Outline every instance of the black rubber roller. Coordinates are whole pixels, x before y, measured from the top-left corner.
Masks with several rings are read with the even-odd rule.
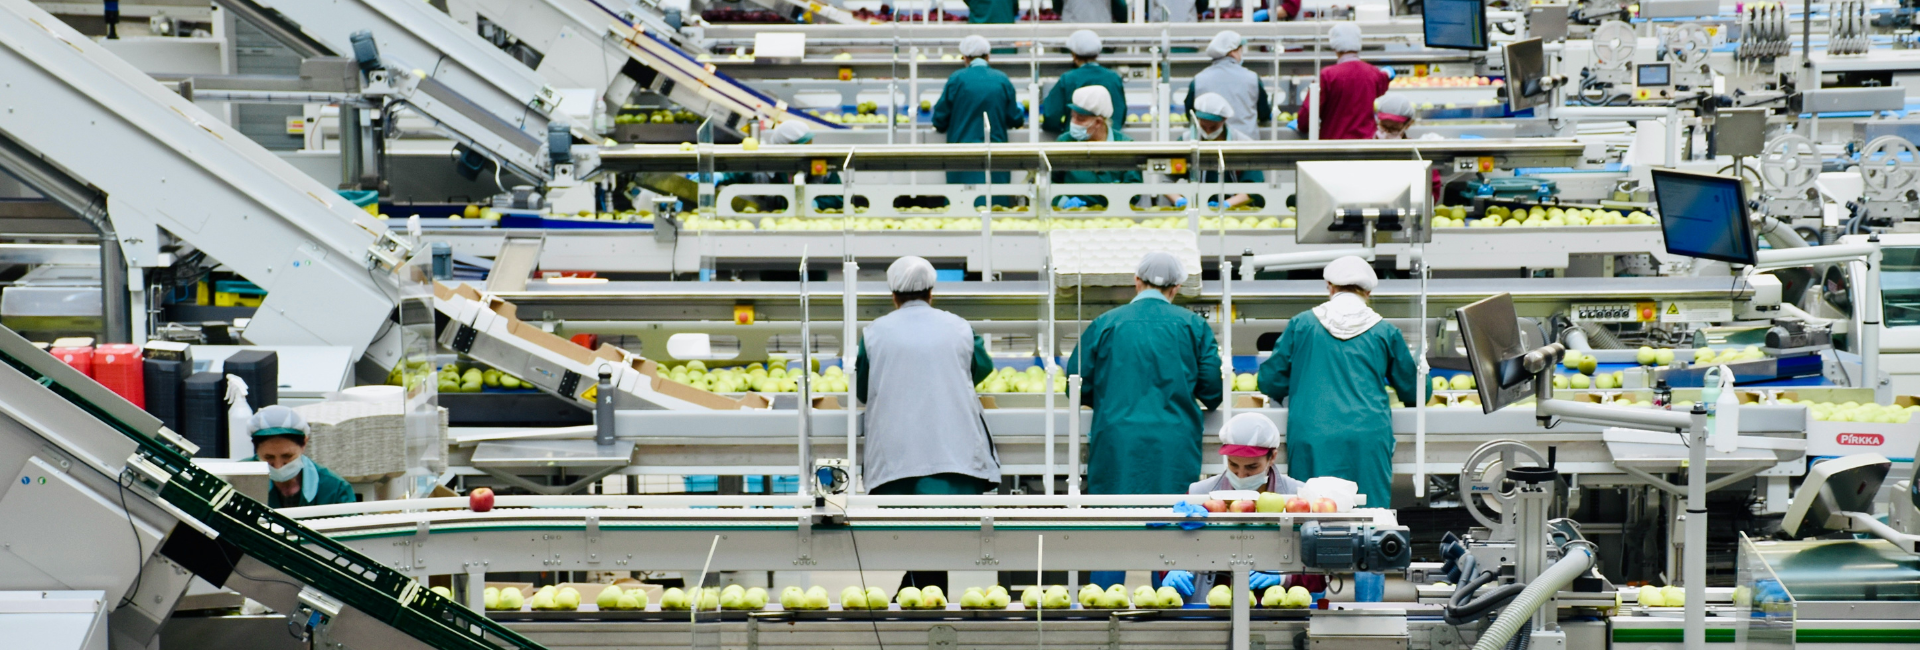
[[[1550,467],[1515,467],[1507,470],[1506,475],[1507,479],[1522,483],[1540,483],[1556,481],[1560,475],[1556,470]]]

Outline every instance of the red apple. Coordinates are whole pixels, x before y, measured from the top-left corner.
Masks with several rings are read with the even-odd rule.
[[[1249,499],[1233,501],[1229,508],[1233,512],[1242,512],[1249,513],[1256,512],[1257,504],[1255,500]]]
[[[1228,508],[1227,502],[1220,500],[1209,500],[1202,503],[1202,507],[1211,512],[1226,512]]]
[[[1322,512],[1329,513],[1338,512],[1338,506],[1336,502],[1329,498],[1322,497],[1313,500],[1312,505],[1312,512],[1320,513]]]
[[[1294,513],[1301,513],[1312,512],[1311,506],[1307,500],[1298,496],[1289,496],[1286,501],[1285,512]]]
[[[482,487],[470,491],[469,496],[469,507],[472,512],[486,512],[490,511],[494,504],[495,496],[493,492],[490,488]]]

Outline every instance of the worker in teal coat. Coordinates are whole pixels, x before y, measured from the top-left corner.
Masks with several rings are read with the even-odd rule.
[[[1328,476],[1356,482],[1369,507],[1390,508],[1394,439],[1387,385],[1410,407],[1416,395],[1416,366],[1402,333],[1367,305],[1378,279],[1370,265],[1359,257],[1349,256],[1332,261],[1323,271],[1331,299],[1310,311],[1293,317],[1267,360],[1259,366],[1259,390],[1277,402],[1289,397],[1286,441],[1290,476],[1299,480]]]
[[[965,67],[950,76],[934,106],[932,123],[936,131],[946,134],[948,143],[986,143],[990,129],[990,142],[1003,143],[1008,141],[1007,130],[1025,125],[1026,116],[1019,104],[1015,90],[1007,75],[990,67],[988,63],[990,44],[984,36],[970,35],[960,42],[959,49],[966,62]],[[947,171],[947,183],[970,185],[985,183],[986,173],[977,171]],[[993,172],[992,184],[1002,186],[1011,184],[1008,172]],[[996,204],[1010,205],[1010,197],[996,197]]]
[[[1132,140],[1112,124],[1113,109],[1107,92],[1098,87],[1084,87],[1074,93],[1070,109],[1073,115],[1069,131],[1056,139],[1061,142],[1123,142]],[[1060,170],[1053,173],[1053,183],[1105,184],[1110,183],[1141,183],[1143,178],[1138,170]],[[1057,207],[1064,209],[1092,206],[1104,210],[1107,198],[1099,196],[1060,196],[1055,203]]]
[[[1156,251],[1143,257],[1136,271],[1136,296],[1130,303],[1101,315],[1083,332],[1066,371],[1081,376],[1083,402],[1095,409],[1089,435],[1088,492],[1092,494],[1182,494],[1201,474],[1202,408],[1215,409],[1222,400],[1222,367],[1212,328],[1199,316],[1170,302],[1188,274],[1182,262],[1171,254]]]
[[[1090,30],[1078,30],[1070,35],[1067,42],[1075,68],[1062,75],[1045,97],[1041,105],[1041,128],[1048,133],[1060,133],[1068,130],[1071,117],[1069,105],[1078,89],[1089,86],[1098,86],[1109,91],[1114,114],[1124,116],[1127,106],[1123,82],[1117,73],[1100,65],[1097,61],[1102,49],[1102,39]]]
[[[1007,24],[1015,23],[1017,19],[1017,0],[968,0],[968,23]]]
[[[357,500],[350,484],[338,475],[315,462],[304,453],[310,431],[309,425],[299,413],[285,406],[268,405],[253,415],[248,424],[256,453],[250,460],[265,461],[269,466],[268,476],[271,483],[266,505],[275,508],[351,503]]]

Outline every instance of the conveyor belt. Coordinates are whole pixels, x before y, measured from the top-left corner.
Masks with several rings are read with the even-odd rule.
[[[404,575],[310,529],[252,499],[235,492],[232,486],[195,465],[181,443],[154,419],[4,327],[0,332],[0,372],[15,373],[39,385],[39,389],[0,394],[0,401],[67,403],[137,444],[133,456],[123,460],[110,456],[124,441],[95,441],[99,449],[71,449],[88,441],[53,431],[37,431],[46,441],[113,465],[92,468],[110,476],[131,474],[144,484],[125,491],[166,505],[184,521],[190,518],[197,526],[175,528],[168,545],[198,538],[199,545],[218,548],[230,570],[243,556],[322,593],[428,647],[449,650],[503,650],[541,647],[474,612],[436,595]],[[0,521],[0,527],[46,527],[50,522]],[[253,577],[235,578],[236,583],[253,583]],[[216,584],[227,581],[214,575]]]

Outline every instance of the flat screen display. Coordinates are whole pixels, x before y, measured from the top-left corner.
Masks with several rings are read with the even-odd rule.
[[[1485,50],[1489,47],[1485,6],[1483,0],[1425,0],[1423,8],[1424,40],[1426,47],[1473,50]]]
[[[1650,86],[1665,86],[1670,85],[1670,64],[1644,64],[1637,67],[1636,85],[1645,87]]]
[[[1747,215],[1744,184],[1736,177],[1658,169],[1651,173],[1667,250],[1671,254],[1749,265],[1756,264],[1757,247]]]

